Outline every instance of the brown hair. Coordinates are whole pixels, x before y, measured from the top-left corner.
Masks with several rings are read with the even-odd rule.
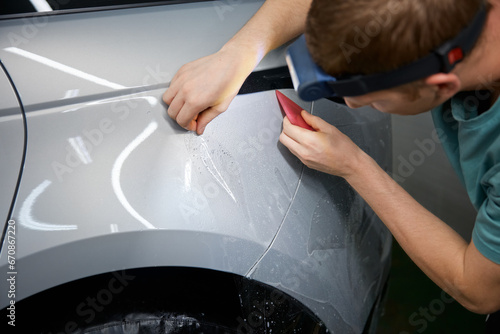
[[[332,75],[353,74],[368,74],[392,70],[423,57],[447,40],[455,36],[469,24],[485,0],[313,0],[309,13],[306,26],[306,38],[308,47],[315,61],[328,73]]]

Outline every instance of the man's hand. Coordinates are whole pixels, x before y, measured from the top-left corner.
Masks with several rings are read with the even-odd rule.
[[[343,177],[347,177],[352,174],[355,166],[358,162],[358,157],[363,153],[354,142],[335,127],[316,116],[312,115],[306,111],[302,111],[301,115],[304,119],[315,131],[310,131],[294,125],[285,117],[283,123],[283,130],[280,136],[280,141],[309,168],[315,169],[326,173]]]
[[[185,65],[176,73],[163,97],[164,102],[169,105],[168,115],[186,129],[202,134],[207,124],[220,114],[226,110],[255,64],[249,62],[245,63],[245,59],[234,54],[230,50],[223,49],[214,54],[199,59]]]

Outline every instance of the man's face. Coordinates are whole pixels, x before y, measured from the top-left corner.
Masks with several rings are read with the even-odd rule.
[[[385,113],[403,115],[416,115],[428,111],[444,102],[439,100],[434,91],[428,87],[419,88],[418,96],[412,96],[408,93],[396,89],[382,90],[359,96],[349,97],[345,97],[344,99],[347,105],[351,108],[358,108],[364,106],[370,106],[373,108]]]

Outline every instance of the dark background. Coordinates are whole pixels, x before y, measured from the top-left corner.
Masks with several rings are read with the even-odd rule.
[[[483,333],[486,316],[472,313],[455,301],[450,303],[450,297],[446,294],[443,303],[442,290],[425,275],[410,259],[395,240],[393,244],[392,265],[388,294],[384,314],[379,321],[377,334],[403,334],[414,333],[435,334],[440,333],[465,334],[478,334]]]

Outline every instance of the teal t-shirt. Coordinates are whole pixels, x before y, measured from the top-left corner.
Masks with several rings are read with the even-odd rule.
[[[480,114],[478,112],[478,104],[486,98],[486,92],[465,92],[458,94],[441,106],[436,108],[432,112],[433,119],[444,149],[453,167],[464,184],[472,203],[478,211],[472,237],[476,247],[484,256],[496,263],[500,264],[500,98],[486,111]]]

